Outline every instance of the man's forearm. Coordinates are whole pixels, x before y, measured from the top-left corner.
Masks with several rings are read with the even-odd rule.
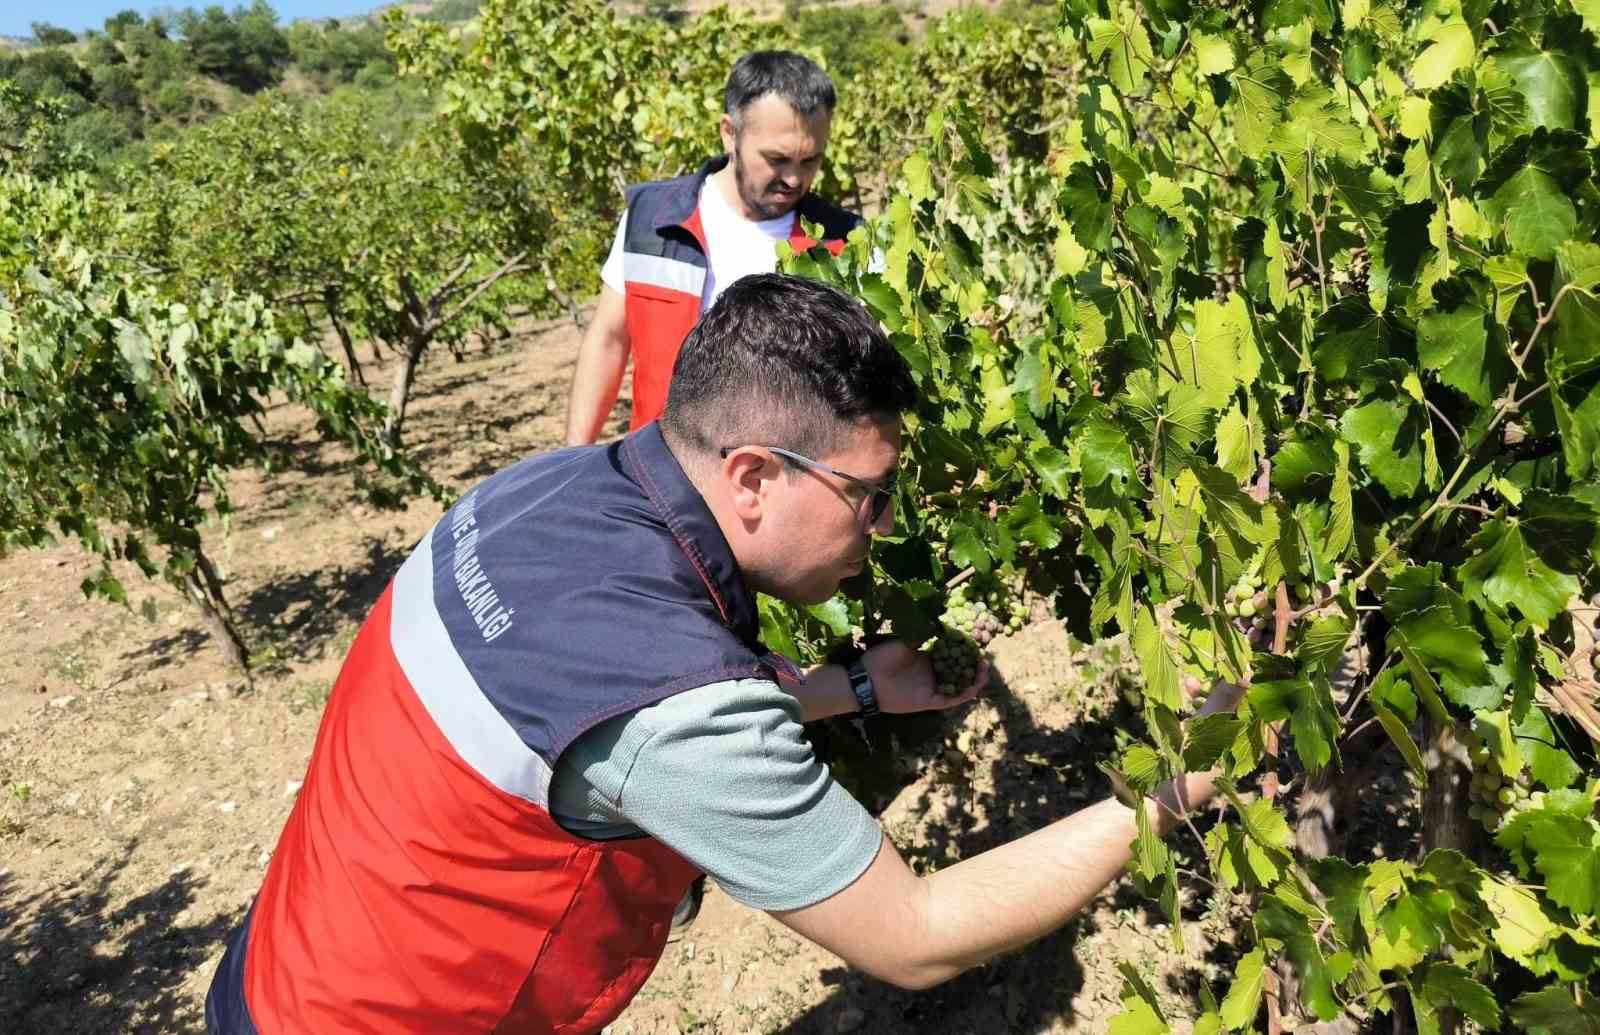
[[[622,296],[608,288],[603,288],[593,317],[580,346],[568,402],[566,441],[567,445],[585,445],[597,440],[615,403],[627,365],[629,345],[624,316]]]
[[[581,349],[569,398],[566,440],[567,445],[586,445],[596,441],[615,402],[626,365],[626,345],[618,352],[611,343],[585,341]]]
[[[928,958],[924,965],[929,983],[945,980],[1002,952],[1012,950],[1062,927],[1125,870],[1138,829],[1135,812],[1109,798],[1030,834],[927,876],[926,922]],[[1145,801],[1157,831],[1169,831],[1180,821],[1179,788],[1168,783],[1159,794],[1160,801]],[[1183,791],[1190,810],[1204,804],[1214,793],[1215,773],[1186,775]]]

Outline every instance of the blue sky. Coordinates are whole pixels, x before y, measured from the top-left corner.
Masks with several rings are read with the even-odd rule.
[[[118,11],[131,8],[144,14],[163,9],[180,9],[187,6],[202,8],[217,0],[188,0],[182,3],[154,2],[147,0],[48,0],[44,3],[25,0],[0,0],[0,35],[26,37],[31,35],[32,21],[41,20],[75,31],[91,28],[101,28],[105,19]],[[382,0],[269,0],[282,24],[304,17],[345,17],[362,14],[382,5]],[[221,5],[230,10],[239,5],[239,0],[222,0]]]

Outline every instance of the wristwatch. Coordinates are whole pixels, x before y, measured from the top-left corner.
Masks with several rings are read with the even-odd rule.
[[[847,672],[852,690],[859,704],[859,717],[865,719],[877,716],[879,712],[877,697],[873,683],[863,663],[863,659],[858,657],[847,666]]]

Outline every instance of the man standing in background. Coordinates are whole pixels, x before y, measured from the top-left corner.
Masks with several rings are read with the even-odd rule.
[[[631,187],[611,250],[602,270],[602,287],[594,317],[581,344],[569,400],[566,440],[569,445],[589,444],[597,440],[613,407],[631,354],[634,364],[631,429],[636,429],[661,415],[678,350],[691,328],[727,286],[745,275],[775,271],[777,242],[787,241],[799,251],[812,246],[800,222],[822,225],[825,244],[836,253],[861,219],[809,193],[825,153],[836,96],[831,79],[816,63],[792,51],[757,51],[743,57],[734,66],[727,85],[720,131],[726,154],[706,161],[694,174]]]

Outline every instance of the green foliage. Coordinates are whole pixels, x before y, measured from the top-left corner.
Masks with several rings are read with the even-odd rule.
[[[444,114],[461,135],[476,169],[515,173],[533,182],[560,182],[565,202],[550,211],[573,214],[570,233],[609,236],[607,222],[620,212],[623,184],[684,172],[722,148],[716,134],[722,86],[734,61],[748,50],[791,42],[782,30],[718,9],[678,26],[621,16],[600,0],[489,0],[481,10],[476,33],[465,39],[460,30],[390,11],[390,44],[404,69],[437,87]]]
[[[271,454],[259,424],[270,396],[279,393],[310,408],[324,434],[344,441],[389,482],[372,488],[379,495],[440,489],[380,437],[384,408],[347,384],[340,368],[314,347],[285,335],[259,295],[197,289],[180,302],[106,258],[109,236],[127,217],[122,204],[93,190],[84,172],[63,172],[44,179],[18,167],[0,175],[0,464],[9,474],[0,490],[0,552],[48,544],[56,534],[70,536],[107,561],[118,557],[202,595],[225,613],[219,584],[201,549],[199,529],[210,518],[226,519],[231,509],[225,473],[244,463],[270,464]],[[84,592],[125,602],[126,592],[107,566],[84,582]]]
[[[55,26],[48,22],[37,21],[32,23],[31,28],[34,40],[41,46],[48,47],[69,45],[77,41],[77,36],[72,31]]]
[[[120,42],[128,36],[128,30],[138,28],[144,24],[143,16],[135,9],[124,9],[105,19],[104,28],[107,37]]]
[[[900,528],[874,559],[873,603],[894,629],[922,629],[944,606],[943,582],[962,567],[1022,574],[1081,636],[1129,631],[1144,672],[1147,743],[1124,755],[1123,774],[1137,787],[1215,759],[1241,778],[1267,767],[1338,768],[1355,728],[1376,723],[1426,777],[1416,722],[1501,729],[1508,774],[1539,753],[1515,817],[1480,854],[1418,850],[1405,861],[1300,858],[1281,805],[1259,797],[1205,839],[1214,882],[1258,895],[1249,959],[1293,968],[1307,1018],[1390,1012],[1402,985],[1421,1030],[1436,1030],[1446,1006],[1491,1029],[1530,975],[1573,982],[1512,1004],[1510,1018],[1534,1030],[1580,1030],[1600,972],[1595,933],[1600,857],[1595,750],[1581,732],[1593,709],[1566,688],[1590,661],[1573,624],[1592,623],[1600,492],[1596,479],[1600,207],[1588,94],[1600,39],[1565,3],[1457,6],[1264,4],[1253,18],[1236,10],[1068,1],[1062,31],[1084,69],[1073,94],[1034,122],[1049,134],[1015,143],[987,130],[1012,124],[983,98],[941,95],[880,216],[835,261],[821,252],[790,258],[788,269],[844,285],[881,320],[916,374],[922,399],[908,419]],[[1254,680],[1236,726],[1185,725],[1181,678]],[[1287,644],[1244,633],[1230,589],[1242,581],[1284,594]],[[1134,865],[1139,882],[1171,912],[1177,902],[1169,852],[1141,836]],[[1260,967],[1250,964],[1207,1025],[1247,1028],[1256,1021]],[[1334,679],[1352,635],[1371,653],[1352,679]],[[1120,1024],[1153,1024],[1154,1003],[1133,994]]]
[[[293,64],[306,73],[321,77],[332,83],[350,83],[371,66],[376,66],[368,74],[369,80],[384,68],[394,73],[394,63],[385,46],[383,29],[373,23],[362,22],[352,27],[343,27],[334,22],[303,21],[291,25],[285,34]]]
[[[265,0],[253,0],[249,7],[238,7],[231,14],[215,4],[200,11],[189,8],[178,14],[177,23],[198,69],[246,93],[252,93],[276,84],[290,58],[289,42],[277,25],[276,15]]]
[[[872,68],[906,60],[910,49],[910,36],[901,12],[893,5],[843,5],[832,3],[806,3],[801,0],[786,0],[784,18],[796,37],[817,50],[830,74],[844,84],[854,83]]]

